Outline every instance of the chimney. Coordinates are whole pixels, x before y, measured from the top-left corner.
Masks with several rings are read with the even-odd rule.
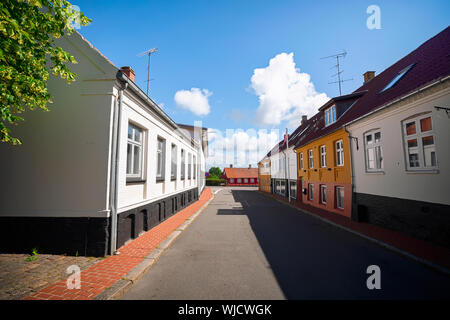
[[[364,78],[364,83],[366,83],[375,77],[375,71],[368,71],[363,74]]]
[[[230,164],[230,168],[233,168],[233,166],[234,165]]]
[[[307,115],[302,115],[301,125],[302,124],[304,124],[307,120]]]
[[[135,73],[132,68],[128,66],[125,66],[120,68],[120,71],[126,75],[130,80],[134,82],[135,80]]]
[[[252,167],[250,163],[249,165],[249,169],[253,168]]]

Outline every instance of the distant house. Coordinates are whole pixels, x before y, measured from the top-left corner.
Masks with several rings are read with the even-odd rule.
[[[14,134],[22,138],[24,144],[16,148],[4,143],[0,145],[0,175],[2,183],[0,191],[0,252],[28,252],[36,246],[40,253],[62,253],[95,256],[102,256],[113,253],[125,243],[157,225],[197,199],[204,187],[206,140],[205,129],[185,125],[179,126],[151,99],[135,84],[135,74],[130,67],[119,68],[114,65],[78,33],[74,32],[71,36],[57,38],[57,44],[74,56],[79,63],[69,66],[78,76],[77,81],[69,86],[63,79],[52,78],[47,82],[54,102],[50,107],[50,112],[29,111],[23,116],[26,120],[14,130]]]
[[[223,173],[221,178],[227,180],[229,186],[258,186],[258,168],[252,168],[250,164],[248,168],[234,168],[231,164],[230,167],[224,169]]]

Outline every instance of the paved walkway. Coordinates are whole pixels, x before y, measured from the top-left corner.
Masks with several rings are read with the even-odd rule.
[[[257,192],[254,188],[229,188],[225,187],[215,195],[214,199],[189,228],[179,235],[173,243],[142,278],[124,295],[124,299],[329,299],[423,299],[450,298],[450,277],[347,231],[336,227]],[[371,290],[367,289],[367,268],[372,265],[380,266],[381,273],[381,290]]]
[[[77,265],[82,271],[102,260],[102,258],[86,257],[81,257],[58,255],[38,254],[35,260],[26,261],[31,255],[23,254],[0,254],[0,300],[17,300],[22,299],[35,293],[55,282],[65,279],[68,275],[66,272],[68,267],[72,265]]]
[[[66,283],[66,279],[57,282],[25,298],[25,300],[90,300],[94,298],[119,280],[136,266],[143,261],[144,258],[187,219],[203,206],[212,196],[211,190],[207,187],[201,195],[199,200],[190,205],[160,224],[134,240],[119,249],[120,254],[108,257],[81,272],[81,289],[68,289]]]

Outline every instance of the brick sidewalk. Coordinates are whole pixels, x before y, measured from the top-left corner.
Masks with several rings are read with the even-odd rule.
[[[25,300],[90,300],[94,298],[119,280],[136,266],[144,260],[144,258],[175,230],[204,205],[212,196],[211,188],[206,188],[201,195],[200,199],[137,238],[119,249],[120,254],[107,257],[107,258],[88,268],[81,272],[81,289],[68,289],[66,285],[66,279],[57,282],[24,299]]]
[[[290,204],[309,213],[317,216],[336,224],[387,244],[410,254],[439,266],[450,269],[450,251],[446,248],[437,246],[430,243],[413,238],[403,234],[399,233],[367,223],[362,223],[351,220],[349,218],[332,213],[322,209],[298,202],[295,202]],[[259,191],[260,193],[278,200],[288,203],[287,199],[283,197],[265,192]]]

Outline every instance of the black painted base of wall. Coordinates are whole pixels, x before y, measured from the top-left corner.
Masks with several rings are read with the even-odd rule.
[[[47,254],[60,254],[101,257],[110,254],[110,218],[89,218],[37,217],[0,217],[0,253],[26,253],[30,254],[33,248],[38,248],[38,253]],[[119,214],[118,219],[118,227],[117,248],[121,247],[126,241],[138,237],[140,233],[149,230],[179,211],[199,198],[198,188],[194,188],[157,201]]]
[[[142,233],[149,230],[176,213],[198,199],[199,197],[198,188],[194,188],[156,201],[119,214],[118,219],[117,249],[125,244],[129,240],[136,238]]]
[[[43,217],[0,217],[0,253],[31,253],[32,248],[37,248],[38,253],[75,255],[86,256],[105,256],[107,252],[109,235],[109,218],[87,218]]]
[[[388,229],[399,232],[418,239],[428,241],[438,245],[450,248],[450,206],[446,205],[396,198],[358,193],[354,193],[354,198],[352,218],[357,221],[370,223]]]

